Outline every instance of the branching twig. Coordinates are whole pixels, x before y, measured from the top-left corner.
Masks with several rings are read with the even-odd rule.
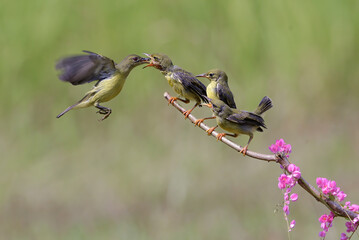
[[[325,205],[327,208],[337,216],[339,216],[348,219],[348,215],[352,220],[358,216],[358,214],[343,208],[341,205],[327,197],[323,196],[318,190],[311,185],[302,177],[298,180],[298,184],[318,201]],[[255,152],[251,151],[247,151],[246,156],[256,159],[265,161],[270,162],[276,162],[283,166],[286,171],[290,163],[285,155],[278,154],[274,155],[262,154]],[[224,137],[223,137],[221,141],[238,152],[242,150],[242,147],[238,145]],[[175,101],[172,105],[178,110],[183,114],[186,110]],[[206,131],[210,128],[202,122],[199,127],[205,131]],[[191,113],[188,117],[193,124],[197,119]],[[164,96],[168,101],[171,96],[165,91]],[[217,137],[218,133],[214,130],[211,135]]]

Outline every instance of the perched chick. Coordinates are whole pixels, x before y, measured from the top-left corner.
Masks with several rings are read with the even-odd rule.
[[[196,76],[197,77],[202,77],[206,78],[210,80],[210,82],[207,86],[206,90],[207,96],[211,99],[217,99],[222,101],[230,107],[232,108],[236,108],[236,105],[234,100],[233,95],[228,85],[228,78],[225,72],[218,69],[214,69],[207,72]]]
[[[150,58],[149,64],[144,67],[153,67],[161,71],[167,80],[169,84],[173,89],[179,96],[179,97],[173,97],[169,99],[169,103],[173,103],[174,101],[179,100],[185,103],[189,103],[191,99],[196,102],[193,108],[189,110],[184,112],[185,118],[192,112],[194,108],[201,104],[201,101],[207,102],[206,95],[206,88],[204,84],[197,79],[192,74],[173,64],[171,60],[167,55],[161,54],[144,54]],[[178,98],[180,97],[184,98],[185,99]]]
[[[56,65],[56,69],[61,70],[62,74],[59,76],[60,80],[76,85],[97,81],[92,90],[88,91],[81,100],[68,108],[57,116],[57,119],[72,109],[85,108],[92,106],[94,106],[99,109],[98,113],[105,115],[101,120],[105,119],[110,115],[112,111],[111,109],[100,105],[100,103],[109,101],[120,93],[127,77],[133,68],[144,63],[149,60],[133,54],[126,57],[119,63],[115,64],[113,60],[104,56],[88,51],[83,51],[89,55],[79,55],[63,58]]]
[[[272,102],[270,98],[266,96],[262,100],[258,106],[254,113],[231,108],[221,100],[211,99],[209,104],[205,104],[211,108],[215,116],[216,116],[217,126],[209,129],[207,134],[211,134],[215,128],[219,126],[223,129],[232,133],[233,134],[226,133],[222,133],[218,134],[217,139],[220,140],[225,136],[229,136],[236,137],[240,134],[244,134],[249,136],[249,140],[247,144],[241,151],[245,156],[249,145],[253,138],[253,133],[257,131],[263,132],[262,128],[266,128],[263,118],[260,115],[271,108],[273,107]]]

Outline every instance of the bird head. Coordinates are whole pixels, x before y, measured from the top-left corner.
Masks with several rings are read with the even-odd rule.
[[[135,54],[131,54],[131,55],[126,56],[118,65],[117,67],[124,71],[128,71],[133,69],[133,68],[137,66],[148,62],[149,60],[149,58],[144,58],[140,56]]]
[[[218,69],[215,69],[211,70],[206,73],[200,74],[195,77],[203,77],[209,79],[211,81],[220,81],[218,80],[222,79],[226,81],[227,81],[228,77],[227,77],[226,73]]]
[[[143,68],[149,67],[153,67],[159,69],[160,71],[164,71],[171,66],[173,66],[173,64],[171,60],[167,55],[158,53],[152,54],[143,53],[150,59],[146,62],[148,63],[150,63]]]

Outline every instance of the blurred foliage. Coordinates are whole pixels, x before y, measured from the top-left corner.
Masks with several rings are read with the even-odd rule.
[[[129,0],[117,1],[20,0],[0,2],[0,97],[2,103],[0,133],[1,168],[0,177],[0,239],[246,239],[287,239],[286,226],[281,213],[273,213],[283,197],[277,187],[277,178],[281,172],[278,166],[265,164],[245,158],[197,129],[166,103],[162,96],[164,91],[172,92],[163,77],[157,70],[136,68],[131,74],[121,94],[106,105],[114,111],[108,120],[99,123],[95,108],[70,112],[59,120],[54,116],[81,98],[91,85],[73,87],[58,80],[54,65],[58,58],[85,50],[97,52],[119,61],[127,54],[161,52],[168,54],[175,63],[197,75],[213,68],[220,68],[227,72],[232,90],[240,108],[251,110],[255,108],[261,98],[266,95],[272,97],[275,107],[264,116],[269,130],[256,135],[249,149],[269,154],[267,147],[277,139],[283,138],[294,147],[291,160],[301,167],[304,177],[314,185],[317,176],[335,179],[352,202],[359,202],[358,176],[359,138],[358,122],[359,84],[359,2],[354,0],[339,1],[335,0],[301,1],[274,0],[270,1],[246,0],[151,1]],[[298,220],[291,239],[314,239],[320,230],[318,216],[329,211],[298,188],[299,201],[292,205],[291,217]],[[338,219],[326,239],[338,239],[341,231],[345,229],[343,220]],[[193,111],[196,116],[210,115],[207,108]],[[247,143],[247,136],[233,140],[241,144]]]

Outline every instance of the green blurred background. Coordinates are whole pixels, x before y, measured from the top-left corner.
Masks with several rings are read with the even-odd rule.
[[[158,0],[148,1],[130,0],[120,1],[21,0],[1,2],[0,7],[0,97],[1,101],[0,150],[0,239],[137,239],[141,240],[194,239],[287,239],[286,225],[281,211],[274,213],[283,196],[277,186],[277,178],[282,172],[277,165],[245,158],[192,125],[163,99],[163,91],[173,93],[163,76],[155,69],[135,69],[129,77],[121,94],[106,105],[114,110],[110,118],[101,123],[95,108],[73,111],[58,120],[56,115],[81,98],[91,85],[74,87],[58,80],[54,65],[59,58],[86,50],[97,52],[119,61],[129,54],[161,52],[169,55],[175,63],[197,75],[215,67],[226,70],[238,107],[252,111],[264,95],[271,96],[275,107],[264,116],[269,130],[255,136],[249,149],[269,154],[268,146],[280,138],[293,145],[291,160],[301,167],[304,177],[314,185],[317,176],[335,179],[352,202],[359,203],[358,173],[359,165],[359,111],[359,2],[355,0],[340,1],[336,0],[299,1],[277,0],[268,1],[248,0],[196,1],[190,0],[178,1]],[[298,187],[299,200],[291,206],[290,219],[296,218],[297,224],[292,233],[292,239],[317,239],[320,228],[318,217],[329,211]],[[340,233],[345,230],[343,219],[336,219],[327,239],[339,239]],[[210,115],[208,108],[194,110],[195,117]],[[246,135],[233,140],[242,145],[249,139]]]

